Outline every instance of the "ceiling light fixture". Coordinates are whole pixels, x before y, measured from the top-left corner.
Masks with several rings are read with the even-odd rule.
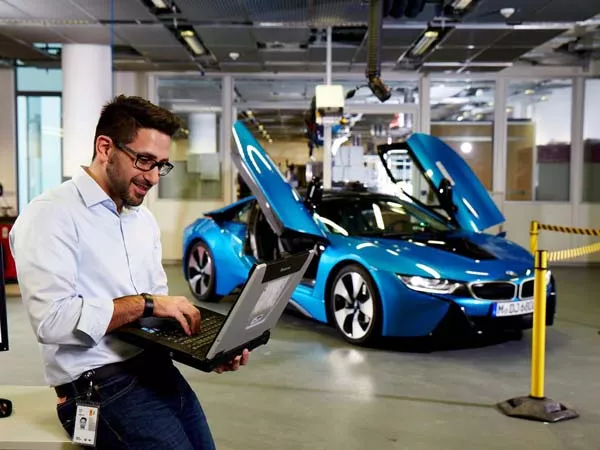
[[[168,9],[169,7],[165,2],[164,0],[151,0],[151,1],[156,8],[161,9]]]
[[[183,38],[186,43],[194,53],[194,54],[199,55],[206,53],[206,51],[192,30],[184,30],[180,32],[180,36]]]
[[[472,0],[454,0],[452,3],[452,8],[453,8],[457,10],[461,10],[465,9],[471,4]]]
[[[421,56],[432,46],[439,36],[439,31],[429,30],[424,33],[414,46],[410,52],[414,55]]]

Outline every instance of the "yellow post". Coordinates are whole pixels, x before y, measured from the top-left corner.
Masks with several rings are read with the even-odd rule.
[[[548,250],[538,250],[535,254],[534,304],[533,325],[532,362],[531,397],[538,398],[544,398],[544,379],[545,357],[546,310],[546,279],[548,268]]]
[[[539,224],[536,220],[532,220],[530,224],[530,250],[533,256],[534,255],[535,255],[537,251],[538,242],[539,230]]]

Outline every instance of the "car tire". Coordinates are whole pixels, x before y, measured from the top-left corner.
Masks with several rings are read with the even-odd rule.
[[[382,311],[378,289],[368,271],[358,264],[351,264],[343,267],[333,276],[328,295],[327,302],[331,320],[336,329],[346,341],[352,344],[364,346],[373,344],[381,337]]]
[[[213,255],[207,244],[202,241],[198,240],[191,245],[187,253],[185,272],[188,285],[195,299],[205,302],[218,302],[218,298],[215,294],[216,278],[216,273]]]

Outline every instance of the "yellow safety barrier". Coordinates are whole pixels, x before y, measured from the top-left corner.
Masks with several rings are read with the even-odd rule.
[[[600,251],[600,243],[595,243],[586,246],[569,249],[550,251],[548,257],[550,262],[558,261],[575,258],[581,256],[598,252]]]
[[[544,399],[544,379],[545,357],[546,325],[546,277],[548,269],[548,251],[537,251],[535,257],[534,300],[533,327],[532,360],[531,364],[532,368],[531,379],[531,397],[539,399]]]
[[[547,279],[548,262],[574,258],[600,251],[600,242],[576,248],[552,251],[538,250],[539,231],[544,230],[591,236],[600,236],[600,229],[587,229],[554,225],[542,224],[533,220],[530,225],[530,249],[535,258],[534,299],[531,374],[531,388],[529,396],[516,397],[500,403],[497,405],[502,412],[509,416],[548,422],[555,422],[580,417],[577,412],[554,400],[545,397],[544,389],[545,373],[546,318]]]
[[[590,229],[557,225],[543,224],[534,220],[530,222],[530,250],[533,256],[535,255],[538,248],[538,240],[540,230],[590,236],[600,236],[600,229]],[[592,247],[597,244],[593,244],[588,246],[575,249],[563,250],[550,252],[549,261],[557,261],[565,259],[568,259],[593,253],[600,251],[600,247]]]

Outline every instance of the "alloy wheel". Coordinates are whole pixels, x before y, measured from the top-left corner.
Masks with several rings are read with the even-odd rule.
[[[212,295],[214,266],[212,258],[208,249],[203,243],[196,243],[189,253],[187,266],[188,282],[192,292],[199,300],[205,300]]]
[[[360,273],[351,271],[345,273],[339,277],[335,284],[333,292],[333,313],[338,329],[348,338],[352,340],[363,340],[373,326],[374,320],[374,302],[373,295],[366,280]]]

